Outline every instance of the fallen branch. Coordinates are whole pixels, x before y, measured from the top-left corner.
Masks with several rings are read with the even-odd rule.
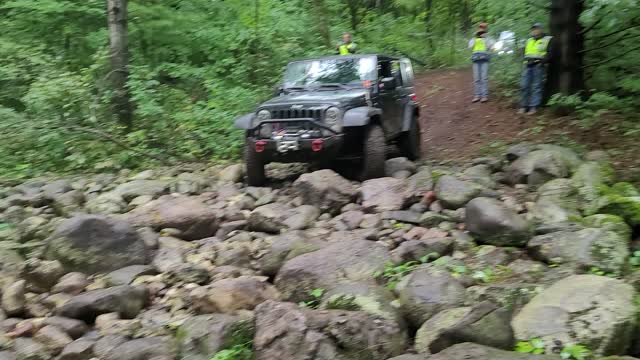
[[[586,65],[581,68],[585,69],[606,64],[610,62],[620,58],[632,52],[640,50],[640,46],[631,49],[615,57],[609,58],[602,61]]]
[[[626,40],[635,38],[640,37],[640,33],[637,34],[629,36],[623,36],[620,38],[607,44],[603,45],[593,48],[585,49],[579,52],[582,53],[588,53],[594,51],[595,51],[606,48],[610,46],[615,45],[621,42]]]

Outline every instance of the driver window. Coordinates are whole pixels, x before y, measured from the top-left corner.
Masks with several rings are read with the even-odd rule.
[[[378,71],[379,79],[387,78],[388,77],[392,77],[391,64],[389,61],[380,61],[379,64]]]
[[[395,78],[397,87],[401,87],[403,84],[402,77],[400,67],[400,62],[398,61],[392,61],[391,66],[391,76]]]

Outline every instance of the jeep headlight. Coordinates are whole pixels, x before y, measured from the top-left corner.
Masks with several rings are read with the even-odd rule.
[[[341,120],[342,113],[340,109],[336,107],[331,107],[326,110],[325,115],[325,124],[335,131],[340,132],[342,129],[342,118]]]
[[[271,119],[271,115],[270,111],[266,110],[262,110],[257,113],[258,114],[254,117],[253,128],[255,128],[263,122]],[[262,125],[260,131],[260,138],[267,138],[271,136],[272,128],[272,124],[268,123]]]
[[[271,119],[271,115],[270,111],[266,110],[262,110],[257,113],[257,118],[256,116],[257,123],[256,125],[260,123],[261,122],[266,121]]]

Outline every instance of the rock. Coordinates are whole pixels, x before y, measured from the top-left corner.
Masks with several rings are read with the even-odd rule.
[[[132,265],[111,272],[107,275],[107,279],[108,283],[112,286],[123,285],[128,285],[132,283],[137,277],[145,275],[152,275],[156,274],[155,270],[153,266],[145,265]]]
[[[127,337],[120,335],[107,335],[98,339],[94,345],[93,350],[95,356],[101,360],[105,358],[108,354],[117,349],[128,340]]]
[[[430,260],[434,260],[440,257],[451,253],[453,246],[453,238],[430,238],[432,239],[418,240],[412,240],[403,242],[400,246],[391,252],[392,261],[396,264],[400,264],[412,261],[421,261],[423,257],[428,256]]]
[[[57,315],[77,319],[92,320],[100,314],[118,312],[122,318],[133,318],[140,312],[147,300],[147,290],[143,287],[139,287],[123,285],[104,289],[93,290],[76,296],[56,310]]]
[[[91,273],[110,271],[130,265],[147,263],[147,251],[143,242],[136,231],[126,222],[113,219],[98,215],[79,215],[65,221],[60,225],[47,241],[45,255],[47,259],[60,261],[64,267],[66,271],[80,271]]]
[[[386,220],[393,220],[401,223],[416,224],[416,225],[420,224],[422,214],[412,211],[397,210],[399,211],[388,211],[382,214],[382,218]]]
[[[8,351],[0,351],[0,360],[17,360],[16,355],[15,353]]]
[[[525,219],[496,200],[488,198],[476,198],[469,202],[466,209],[466,229],[470,231],[475,237],[477,241],[498,246],[524,246],[531,236],[531,227]]]
[[[286,261],[294,258],[300,255],[316,251],[328,245],[325,241],[315,238],[307,238],[304,233],[297,231],[291,231],[276,237],[273,241],[271,247],[269,247],[264,255],[259,260],[259,266],[263,274],[270,276],[275,276],[279,270]]]
[[[420,218],[420,226],[427,228],[436,227],[441,223],[453,220],[448,216],[441,214],[433,212],[425,212]]]
[[[89,213],[96,214],[108,215],[115,214],[119,214],[125,212],[127,208],[127,204],[125,200],[120,195],[110,192],[106,193],[103,193],[94,198],[90,198],[86,203],[85,207]]]
[[[113,193],[119,195],[127,202],[137,197],[146,195],[156,197],[166,192],[169,188],[169,182],[160,180],[134,180],[117,186],[113,191]]]
[[[580,164],[580,160],[576,153],[568,149],[553,145],[539,145],[537,150],[531,152],[519,158],[510,165],[507,169],[507,175],[511,184],[528,184],[534,186],[540,185],[554,178],[567,178]]]
[[[52,354],[47,350],[45,346],[29,338],[16,338],[15,341],[14,346],[16,353],[16,360],[49,360],[53,358]]]
[[[632,234],[632,230],[628,224],[626,223],[624,219],[618,216],[609,214],[596,214],[584,218],[581,224],[587,227],[600,228],[608,231],[612,231],[617,233],[621,236],[625,238],[630,239]]]
[[[121,335],[129,337],[133,337],[141,328],[141,324],[139,319],[126,320],[122,320],[117,313],[108,313],[97,316],[95,320],[95,328],[99,333],[99,334],[104,336],[109,335]]]
[[[26,280],[29,288],[33,291],[40,293],[48,292],[58,281],[64,274],[64,269],[62,265],[59,261],[47,261],[36,259],[28,259],[25,263],[20,277]]]
[[[390,360],[427,360],[426,355],[406,354],[405,354],[389,359]]]
[[[534,237],[527,245],[529,251],[535,258],[548,263],[557,264],[567,263],[581,270],[588,270],[595,267],[606,272],[620,273],[629,255],[629,240],[618,233],[602,229],[588,228],[576,232],[562,231]]]
[[[390,159],[385,162],[385,173],[387,177],[395,177],[394,175],[399,172],[407,172],[411,174],[415,173],[416,169],[416,164],[404,157],[400,157],[398,158],[394,158]]]
[[[209,271],[203,266],[190,263],[177,263],[169,266],[166,270],[165,279],[170,285],[181,284],[199,284],[201,285],[207,283],[209,279]]]
[[[212,313],[232,313],[239,310],[252,310],[261,303],[267,300],[279,300],[280,295],[276,288],[268,283],[255,278],[242,278],[226,279],[215,282],[205,287],[200,287],[195,289],[190,293],[191,301],[196,311],[201,314]]]
[[[233,316],[225,314],[212,314],[210,315],[201,315],[190,318],[182,324],[178,330],[182,358],[196,360],[210,360],[218,351],[229,348],[235,345],[246,343],[253,339],[254,329],[253,319],[244,318],[239,316]]]
[[[571,179],[571,183],[576,192],[580,207],[587,214],[594,214],[598,206],[597,202],[603,185],[610,185],[614,180],[614,171],[612,167],[606,163],[600,162],[585,162],[577,168]]]
[[[286,227],[283,221],[287,218],[287,213],[282,204],[273,203],[259,207],[252,211],[247,221],[249,230],[253,231],[277,234]]]
[[[363,207],[372,211],[377,212],[400,210],[405,206],[411,197],[407,180],[391,178],[380,178],[369,180],[363,182],[360,190],[362,194],[362,203]]]
[[[326,212],[336,213],[345,205],[353,201],[358,196],[358,191],[350,182],[331,170],[322,170],[302,175],[293,183],[294,189],[306,204],[315,206]]]
[[[42,344],[53,354],[58,354],[62,351],[64,347],[73,342],[73,340],[70,336],[60,329],[56,327],[51,325],[47,325],[37,331],[34,336],[33,339]]]
[[[19,316],[24,312],[26,304],[25,292],[26,290],[26,280],[19,280],[14,282],[2,291],[1,306],[5,313],[10,316]]]
[[[407,346],[407,335],[394,321],[378,319],[365,313],[356,311],[348,312],[337,310],[330,311],[308,310],[299,309],[295,304],[267,301],[256,308],[256,335],[254,339],[255,360],[270,360],[277,359],[300,360],[306,359],[341,360],[361,359],[384,360],[403,353]]]
[[[543,339],[549,351],[558,341],[562,344],[581,344],[592,350],[595,356],[618,354],[624,354],[629,345],[633,335],[636,322],[635,312],[633,304],[634,290],[631,286],[615,279],[591,275],[574,275],[557,282],[537,296],[514,317],[512,324],[517,340],[526,340],[538,338]]]
[[[203,177],[197,174],[185,172],[178,175],[175,181],[171,186],[171,191],[176,193],[187,194],[197,194],[201,192],[206,186],[207,182]]]
[[[480,186],[474,183],[460,180],[455,177],[449,175],[445,175],[440,177],[435,188],[435,194],[437,198],[444,207],[448,209],[457,209],[463,207],[474,198],[479,195],[482,190]]]
[[[434,186],[434,182],[431,170],[429,167],[421,167],[416,174],[412,175],[408,180],[408,187],[414,196],[419,197],[432,190]]]
[[[68,273],[61,277],[57,284],[52,287],[51,292],[54,293],[64,293],[74,295],[81,293],[86,287],[89,283],[86,275],[82,273],[76,272]]]
[[[55,316],[45,318],[42,322],[42,325],[47,326],[52,326],[59,329],[63,331],[71,337],[75,339],[80,337],[84,335],[88,330],[88,326],[84,322],[80,320],[62,317]]]
[[[462,176],[467,180],[474,182],[483,187],[488,188],[494,188],[496,185],[496,183],[492,177],[492,170],[488,165],[480,164],[469,168],[463,171]]]
[[[498,308],[493,304],[485,302],[473,307],[466,307],[447,309],[437,314],[423,324],[417,332],[415,348],[419,353],[435,354],[458,343],[471,342],[483,345],[509,350],[513,348],[514,341],[513,332],[510,325],[511,315],[510,311]]]
[[[90,360],[93,356],[93,348],[95,341],[87,339],[78,339],[71,343],[66,346],[63,350],[59,356],[57,360]]]
[[[364,212],[357,210],[351,210],[353,211],[348,211],[341,214],[334,218],[332,222],[338,231],[353,230],[357,229],[360,225],[364,218]]]
[[[145,359],[154,360],[172,360],[176,358],[177,350],[173,340],[167,337],[147,337],[138,339],[130,340],[107,352],[101,359],[106,360],[141,360]]]
[[[153,201],[137,208],[123,216],[136,226],[146,226],[158,230],[169,228],[179,229],[182,233],[181,238],[185,240],[197,240],[212,236],[215,234],[218,228],[218,217],[215,211],[207,206],[202,200],[196,197],[176,196],[163,196]]]
[[[290,215],[287,219],[283,221],[283,224],[291,230],[303,230],[312,227],[317,218],[320,216],[320,209],[314,206],[310,205],[303,205],[291,211],[294,215]]]
[[[219,173],[218,178],[220,181],[225,182],[236,183],[241,182],[244,175],[244,168],[242,164],[235,164],[229,166],[224,169]]]
[[[48,183],[44,185],[41,189],[45,197],[51,200],[55,199],[56,197],[65,193],[73,190],[73,188],[70,181],[65,179],[60,179]]]
[[[465,294],[465,289],[448,271],[432,267],[423,267],[416,270],[402,279],[395,289],[402,310],[410,324],[417,328],[434,315],[441,311],[450,308],[463,306]]]
[[[463,359],[468,360],[558,360],[560,356],[554,355],[535,355],[523,353],[511,352],[471,343],[461,343],[453,346],[441,352],[434,356],[427,358],[430,360],[459,360]]]
[[[390,260],[387,250],[381,245],[364,240],[355,240],[353,241],[335,243],[316,251],[304,254],[287,261],[279,271],[275,280],[275,285],[281,292],[285,300],[297,302],[312,300],[309,294],[312,290],[320,288],[327,290],[337,286],[352,283],[374,283],[373,274],[377,271],[383,271],[386,262]]]
[[[152,266],[157,270],[155,271],[162,273],[167,272],[175,265],[184,263],[184,251],[178,248],[166,247],[158,250],[152,262]]]

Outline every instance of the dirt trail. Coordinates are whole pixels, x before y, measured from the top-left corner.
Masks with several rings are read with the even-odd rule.
[[[486,146],[497,142],[512,142],[518,140],[518,134],[535,123],[535,119],[517,115],[515,109],[511,108],[508,102],[494,98],[487,104],[472,104],[472,74],[470,68],[461,70],[444,70],[425,73],[418,76],[416,80],[416,86],[422,113],[423,145],[424,159],[442,161],[449,160],[460,160],[479,155]]]

